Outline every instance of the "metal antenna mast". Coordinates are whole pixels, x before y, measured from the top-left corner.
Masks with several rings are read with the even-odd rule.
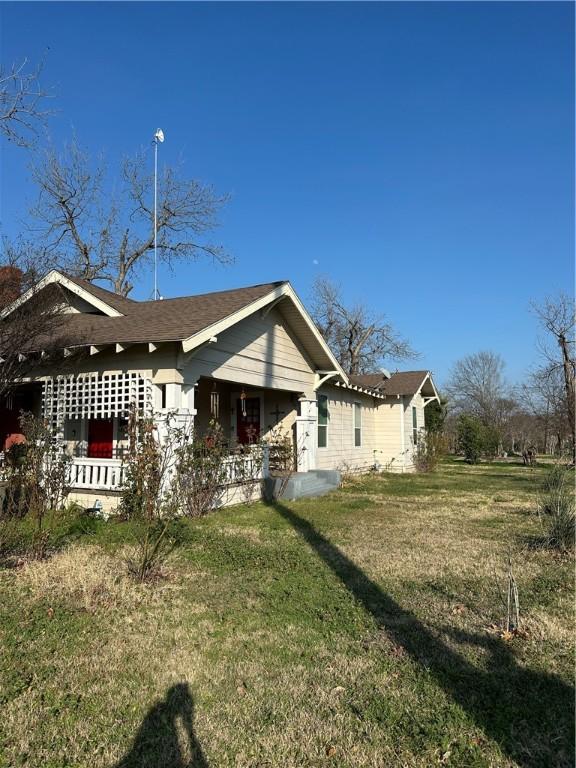
[[[154,288],[153,299],[158,300],[157,271],[157,166],[158,144],[164,142],[164,134],[162,129],[157,129],[154,135],[153,144],[154,142]]]

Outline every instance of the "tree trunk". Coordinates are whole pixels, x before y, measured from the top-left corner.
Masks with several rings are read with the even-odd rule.
[[[567,402],[567,413],[572,443],[572,461],[576,462],[576,434],[575,411],[575,389],[574,364],[570,357],[567,339],[564,334],[559,334],[558,341],[562,352],[564,376]]]

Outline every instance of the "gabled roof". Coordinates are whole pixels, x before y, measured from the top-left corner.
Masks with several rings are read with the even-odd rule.
[[[116,317],[126,313],[126,308],[137,303],[92,284],[86,281],[52,269],[42,279],[1,311],[0,318],[4,318],[49,286],[54,285],[60,285],[72,293],[77,295],[100,312],[109,317]]]
[[[346,376],[289,282],[283,281],[255,285],[236,289],[171,299],[152,301],[135,301],[127,299],[80,279],[68,276],[54,270],[4,311],[0,317],[5,317],[49,284],[57,283],[79,295],[104,314],[76,312],[62,316],[60,324],[66,339],[66,348],[120,344],[180,342],[184,352],[191,351],[241,320],[260,310],[264,312],[281,302],[279,309],[298,337],[306,351],[321,370],[327,369],[340,377],[342,381],[347,382]],[[31,339],[28,351],[42,350],[44,339]]]
[[[125,314],[130,311],[130,307],[137,303],[133,300],[103,288],[88,281],[71,275],[62,273],[67,279],[96,298],[98,298],[123,314]]]
[[[414,395],[418,393],[428,384],[427,388],[433,396],[438,397],[437,392],[432,380],[430,371],[420,370],[418,371],[407,371],[394,373],[389,378],[382,373],[358,375],[351,375],[350,380],[355,384],[373,389],[386,396]]]
[[[273,283],[226,291],[171,299],[141,302],[135,301],[130,303],[129,311],[125,308],[126,314],[116,317],[78,313],[67,316],[66,329],[70,339],[69,346],[90,344],[97,345],[116,343],[130,343],[184,341],[265,296],[282,283]]]

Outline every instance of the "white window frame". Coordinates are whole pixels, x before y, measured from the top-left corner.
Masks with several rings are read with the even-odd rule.
[[[329,435],[328,431],[330,419],[329,399],[327,395],[322,394],[318,394],[317,399],[317,411],[318,413],[317,418],[316,441],[316,446],[318,450],[326,450],[328,446]],[[326,404],[326,424],[320,424],[320,399],[324,399]],[[325,446],[320,446],[319,436],[321,428],[325,430]]]
[[[363,443],[363,422],[362,403],[358,401],[353,402],[352,426],[353,448],[361,448]],[[356,431],[358,428],[359,434],[359,442],[360,443],[356,444]],[[357,412],[359,416],[359,425],[357,428],[356,422],[356,416]]]
[[[419,426],[418,425],[418,410],[417,406],[412,405],[412,440],[415,447],[418,445]]]

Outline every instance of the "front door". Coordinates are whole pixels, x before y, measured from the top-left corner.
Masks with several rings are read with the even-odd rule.
[[[113,457],[113,419],[90,419],[88,425],[88,452],[87,454],[89,458],[96,458],[109,459]]]
[[[242,402],[239,397],[236,402],[237,424],[237,430],[236,431],[238,442],[243,445],[255,443],[260,439],[260,397],[251,397],[244,399],[244,406],[245,416],[243,412]]]

